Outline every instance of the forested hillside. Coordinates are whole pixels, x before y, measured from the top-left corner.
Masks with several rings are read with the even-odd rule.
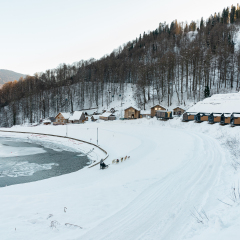
[[[19,78],[24,77],[22,78],[26,77],[26,75],[18,73],[13,71],[2,69],[0,69],[0,87],[5,83],[12,81],[19,80]]]
[[[43,73],[25,77],[17,82],[5,83],[0,92],[1,126],[10,126],[14,124],[21,124],[27,120],[31,122],[53,115],[60,111],[72,111],[90,107],[102,106],[112,101],[112,95],[120,92],[124,94],[124,84],[132,84],[134,89],[136,102],[141,109],[145,109],[145,104],[150,102],[157,103],[164,101],[171,107],[173,94],[177,96],[177,104],[181,105],[190,99],[195,102],[204,98],[204,89],[209,88],[210,94],[229,91],[239,91],[240,51],[238,45],[240,10],[239,6],[223,9],[222,13],[215,13],[205,20],[201,19],[198,23],[193,21],[189,24],[180,23],[176,20],[170,24],[160,23],[157,29],[147,33],[140,34],[140,36],[115,50],[109,55],[105,56],[98,60],[92,59],[75,63],[71,65],[62,64],[55,69],[50,69]]]

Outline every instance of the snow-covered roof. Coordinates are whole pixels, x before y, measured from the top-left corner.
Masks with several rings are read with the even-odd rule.
[[[240,117],[240,113],[233,113],[233,116],[236,117]]]
[[[85,109],[81,110],[85,113],[85,112],[89,115],[91,115],[95,113],[96,111],[97,113],[97,108],[93,108],[95,109],[89,109],[83,110]]]
[[[227,117],[231,117],[232,114],[230,113],[224,113],[224,116]]]
[[[95,119],[99,119],[99,116],[101,115],[93,115],[91,116]]]
[[[200,112],[197,114],[200,114],[200,116],[207,116],[211,114],[209,113],[204,113]]]
[[[123,110],[126,110],[130,108],[133,108],[137,110],[138,111],[139,111],[141,110],[134,106],[128,106],[128,107]]]
[[[65,112],[61,112],[59,113],[63,115],[62,116],[66,119],[69,119],[70,115],[71,116],[70,112],[64,113]],[[57,113],[57,115],[58,115],[58,114]],[[57,116],[56,115],[56,117],[57,117]]]
[[[141,112],[139,113],[144,114],[151,114],[151,112],[148,108],[148,110],[141,110]]]
[[[104,113],[99,116],[102,117],[108,117],[112,115],[114,115],[110,112],[104,112]]]
[[[198,113],[196,112],[186,112],[185,114],[190,115],[194,115]]]
[[[173,108],[173,110],[177,109],[178,108],[183,109],[185,112],[186,109],[182,107],[176,106],[178,107]]]
[[[212,113],[214,117],[215,116],[221,116],[223,114],[221,113]]]
[[[81,117],[83,113],[83,111],[75,111],[72,116],[70,116],[69,120],[74,121],[75,120],[79,120]]]
[[[188,109],[188,112],[216,112],[220,113],[220,112],[224,113],[240,112],[240,92],[238,93],[220,94],[216,94],[199,102],[193,106]]]
[[[47,119],[42,121],[44,122],[42,123],[51,123],[51,120]]]
[[[159,106],[163,108],[167,109],[165,106],[158,104],[155,105],[150,108],[156,108],[154,107]]]

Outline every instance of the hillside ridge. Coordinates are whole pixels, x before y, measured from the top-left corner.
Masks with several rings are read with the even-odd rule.
[[[5,69],[0,69],[0,86],[4,84],[5,83],[16,80],[18,81],[20,77],[21,77],[25,78],[26,76],[26,74],[17,73],[17,72]]]

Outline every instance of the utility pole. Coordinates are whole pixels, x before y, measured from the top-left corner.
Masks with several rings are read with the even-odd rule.
[[[97,146],[98,144],[98,127],[97,129]]]
[[[67,129],[68,131],[67,126],[67,122],[66,125],[66,138],[67,136]]]

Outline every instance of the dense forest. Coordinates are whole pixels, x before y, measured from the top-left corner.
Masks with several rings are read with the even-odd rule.
[[[141,34],[135,39],[121,46],[110,54],[105,56],[98,60],[92,59],[75,63],[71,65],[61,64],[55,69],[22,78],[17,81],[4,84],[0,91],[0,114],[2,126],[10,126],[28,121],[35,122],[61,111],[69,111],[80,110],[87,107],[103,106],[111,101],[111,95],[118,91],[124,92],[124,85],[131,84],[134,88],[136,101],[140,109],[145,109],[145,104],[150,101],[156,104],[166,100],[169,107],[172,103],[173,92],[177,97],[179,106],[187,100],[192,99],[198,101],[204,98],[204,89],[209,88],[211,92],[219,93],[222,89],[239,90],[240,51],[236,39],[238,32],[240,17],[240,7],[236,5],[225,9],[220,13],[212,15],[206,20],[202,19],[198,22],[193,21],[188,24],[180,23],[175,20],[170,24],[160,23],[158,28],[153,31]]]

